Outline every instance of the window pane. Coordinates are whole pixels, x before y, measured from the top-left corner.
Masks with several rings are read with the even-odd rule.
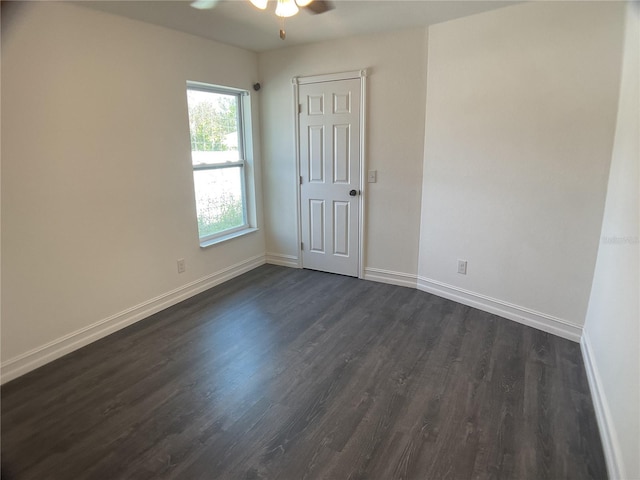
[[[194,170],[194,178],[199,234],[201,238],[245,225],[242,195],[242,175],[243,167],[237,167],[221,168],[209,170]]]
[[[240,160],[238,113],[238,95],[224,94],[206,91],[187,89],[191,139],[192,159],[193,165],[212,164],[218,164],[228,162],[235,162]]]

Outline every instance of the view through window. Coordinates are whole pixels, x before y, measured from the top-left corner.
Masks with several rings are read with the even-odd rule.
[[[196,86],[189,85],[187,89],[192,158],[199,235],[201,242],[247,228],[247,219],[244,174],[245,166],[242,113],[241,92],[216,87]]]

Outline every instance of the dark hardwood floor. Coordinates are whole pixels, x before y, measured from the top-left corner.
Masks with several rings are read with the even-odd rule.
[[[2,386],[2,479],[361,479],[568,479],[607,478],[604,460],[580,350],[577,344],[420,291],[322,273],[265,265],[153,316]]]

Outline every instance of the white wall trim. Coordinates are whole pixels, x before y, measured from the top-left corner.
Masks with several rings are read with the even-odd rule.
[[[300,129],[299,106],[299,86],[298,77],[292,78],[294,100],[293,98],[294,134],[294,147],[295,169],[296,174],[295,178],[296,204],[296,224],[298,268],[303,268],[302,235],[302,210],[300,185],[301,173],[299,143],[300,145],[299,133]]]
[[[389,284],[413,288],[461,303],[502,317],[576,342],[580,341],[583,328],[565,320],[520,306],[463,289],[434,280],[411,274],[370,267],[365,268],[364,279]]]
[[[579,343],[583,328],[566,320],[503,301],[424,277],[417,276],[417,289],[440,296],[517,322],[567,339]]]
[[[108,317],[15,357],[4,362],[0,366],[0,383],[5,383],[54,360],[160,311],[237,276],[265,264],[265,255],[258,255],[177,288],[173,290]]]
[[[292,255],[288,255],[276,253],[272,253],[266,252],[266,263],[269,264],[277,265],[294,268],[300,268],[299,261],[299,257]]]
[[[366,280],[413,288],[417,288],[417,276],[414,274],[410,274],[404,273],[369,267],[364,268],[364,274],[363,278]]]
[[[604,452],[608,475],[609,479],[623,479],[627,477],[622,459],[623,459],[617,439],[615,425],[612,419],[610,410],[602,383],[601,377],[594,357],[592,348],[586,330],[582,335],[580,343],[590,391],[594,406],[597,421]]]
[[[365,195],[368,195],[368,184],[366,180],[368,164],[366,147],[367,143],[366,139],[367,129],[367,83],[368,69],[358,71],[361,85],[360,92],[360,189],[361,193],[358,200],[359,216],[358,234],[359,238],[358,265],[358,278],[364,278],[365,272],[365,268],[364,264],[366,243],[365,228],[366,208]]]
[[[310,76],[296,76],[292,78],[292,83],[296,85],[302,85],[306,84],[327,82],[363,78],[368,75],[368,69],[361,69],[347,72],[343,72]]]

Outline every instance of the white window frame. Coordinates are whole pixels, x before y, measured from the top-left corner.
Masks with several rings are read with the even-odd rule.
[[[193,165],[193,160],[191,159],[192,172],[229,168],[241,167],[241,189],[243,212],[243,224],[239,226],[201,237],[198,230],[199,243],[201,247],[206,247],[256,231],[255,222],[255,217],[252,206],[249,201],[249,196],[247,190],[247,182],[253,187],[253,182],[248,182],[249,171],[251,170],[250,154],[252,150],[251,139],[247,127],[250,123],[250,111],[249,92],[246,90],[197,82],[187,81],[187,91],[194,90],[232,96],[237,97],[238,147],[239,160],[235,162],[228,162],[219,164],[203,165]],[[195,213],[197,218],[197,205],[195,205]],[[194,183],[194,194],[195,192],[195,181],[192,175]],[[189,143],[191,149],[191,139]]]

